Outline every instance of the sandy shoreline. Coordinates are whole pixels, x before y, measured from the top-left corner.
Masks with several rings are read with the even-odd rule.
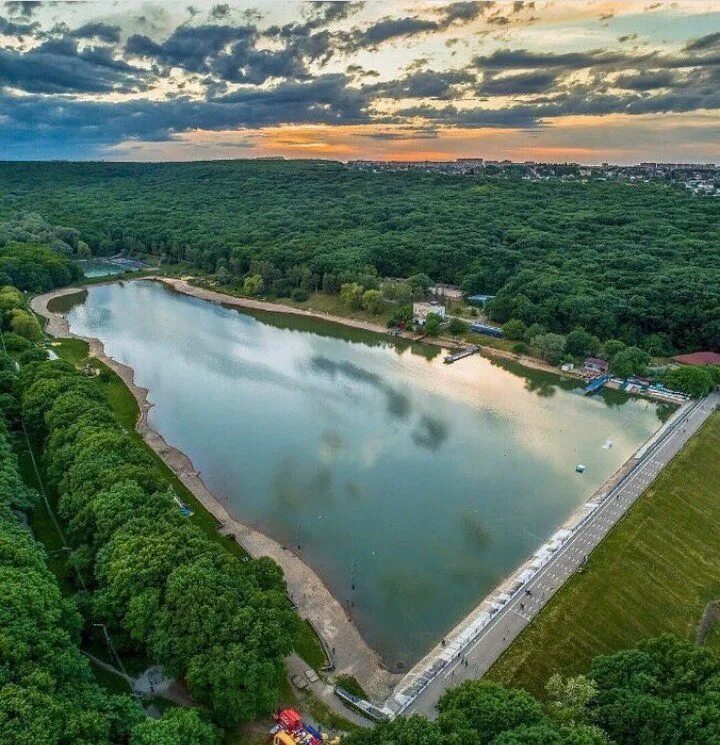
[[[149,426],[147,414],[152,407],[147,398],[148,390],[135,384],[133,370],[105,354],[104,346],[100,340],[73,334],[65,317],[48,309],[48,303],[55,298],[80,292],[84,287],[69,287],[43,294],[32,299],[31,306],[34,312],[47,319],[46,331],[51,336],[59,338],[79,338],[89,343],[89,354],[101,361],[118,374],[136,399],[140,410],[136,430],[205,508],[219,521],[219,533],[233,536],[252,557],[270,556],[282,567],[289,591],[300,616],[312,624],[327,650],[334,651],[333,659],[336,673],[354,676],[374,700],[384,700],[400,676],[389,672],[378,654],[367,644],[342,606],[334,597],[317,574],[300,558],[269,537],[241,522],[227,505],[209,490],[188,457],[165,441],[163,437]],[[260,309],[278,309],[273,304],[250,301],[257,304],[245,306]],[[228,297],[212,292],[211,297],[201,294],[195,296],[216,302]],[[183,281],[162,279],[180,292],[185,288],[174,283]],[[199,293],[211,292],[186,285]]]

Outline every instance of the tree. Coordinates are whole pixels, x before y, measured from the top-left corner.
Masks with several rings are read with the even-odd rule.
[[[719,382],[711,366],[702,366],[684,365],[668,370],[662,377],[663,385],[670,389],[684,392],[694,398],[700,398],[709,394]]]
[[[427,315],[424,328],[426,334],[430,336],[437,336],[439,332],[441,325],[441,317],[437,314],[432,312]]]
[[[354,283],[346,283],[341,286],[340,293],[340,300],[348,311],[355,311],[361,308],[364,289],[361,285]]]
[[[522,320],[516,319],[511,319],[502,325],[503,334],[507,339],[516,341],[523,339],[527,330],[527,326]]]
[[[565,348],[565,337],[552,333],[547,333],[535,338],[534,344],[538,347],[542,360],[554,365],[559,363]]]
[[[166,711],[162,718],[158,720],[148,719],[133,727],[130,745],[219,745],[221,741],[220,731],[213,725],[205,721],[196,709],[173,708]]]
[[[574,357],[583,357],[597,354],[600,347],[600,342],[598,338],[579,327],[570,332],[566,338],[565,352]]]
[[[16,288],[10,285],[7,285],[0,288],[0,311],[8,311],[17,308],[23,307],[24,303],[24,298],[22,293]]]
[[[365,290],[361,301],[363,309],[372,314],[377,315],[381,311],[383,302],[382,293],[378,290]]]
[[[607,733],[611,740],[626,745],[643,745],[647,743],[686,743],[696,745],[720,741],[720,708],[718,704],[720,673],[720,660],[710,649],[665,635],[641,643],[638,648],[596,657],[591,664],[588,677],[596,683],[598,692],[592,711],[594,719]]]
[[[482,681],[467,681],[456,688],[445,691],[438,704],[439,715],[438,720],[441,731],[447,736],[454,734],[460,742],[492,742],[494,738],[503,733],[524,726],[540,724],[546,718],[541,704],[528,693],[524,691],[506,688],[498,684]]]
[[[43,332],[35,316],[30,313],[19,308],[16,308],[11,311],[11,317],[10,326],[13,332],[24,338],[34,342],[40,341],[43,337]]]
[[[602,344],[602,354],[606,360],[611,360],[616,354],[625,349],[627,345],[623,341],[615,339],[609,339]]]
[[[383,722],[371,729],[358,728],[343,738],[343,745],[444,745],[447,741],[443,736],[436,723],[419,716],[415,715],[408,718],[399,717],[391,722]]]
[[[418,273],[410,276],[406,281],[412,290],[413,295],[413,299],[418,300],[424,299],[433,281],[424,273]]]
[[[218,268],[216,272],[216,277],[218,281],[222,284],[227,285],[232,281],[233,277],[231,273],[225,264],[221,264]]]
[[[331,294],[335,294],[339,293],[340,287],[340,283],[336,275],[331,273],[326,272],[322,278],[322,289],[324,293]]]
[[[588,722],[590,716],[589,707],[597,695],[597,683],[583,675],[565,678],[556,673],[550,677],[546,685],[546,689],[550,702],[549,710],[553,718],[557,721],[564,724],[572,724]]]
[[[647,366],[650,362],[650,358],[649,354],[640,348],[631,346],[624,349],[616,353],[612,358],[610,362],[610,371],[617,376],[625,378],[645,374]]]
[[[538,323],[532,323],[527,329],[524,336],[524,339],[527,343],[534,344],[537,337],[544,335],[546,331],[545,327]]]
[[[251,274],[244,279],[243,288],[243,294],[251,296],[259,295],[264,290],[264,281],[262,276],[258,274]]]
[[[462,319],[456,317],[452,317],[450,321],[448,326],[448,330],[451,334],[455,335],[459,335],[464,333],[468,331],[469,327],[468,323]]]

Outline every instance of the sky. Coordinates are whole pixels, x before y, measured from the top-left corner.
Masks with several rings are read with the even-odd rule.
[[[720,0],[576,0],[412,2],[218,2],[121,0],[110,2],[0,2],[0,160],[196,160],[278,156],[293,158],[443,160],[460,157],[590,163],[681,162],[720,162]]]

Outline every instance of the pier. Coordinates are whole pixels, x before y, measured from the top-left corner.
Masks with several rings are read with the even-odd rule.
[[[476,345],[471,346],[466,348],[455,353],[450,354],[444,357],[444,364],[450,364],[464,358],[472,355],[479,351],[480,347]]]
[[[591,380],[585,387],[584,390],[585,395],[591,395],[601,390],[610,380],[610,376],[606,375],[602,375]]]

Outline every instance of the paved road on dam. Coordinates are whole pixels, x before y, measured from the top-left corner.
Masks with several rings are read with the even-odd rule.
[[[586,557],[601,541],[705,421],[716,406],[720,405],[720,395],[716,393],[695,404],[680,417],[653,443],[649,446],[626,476],[608,495],[593,515],[557,553],[493,619],[475,639],[436,675],[422,691],[402,710],[402,714],[420,713],[432,718],[436,715],[436,703],[447,688],[456,686],[465,680],[478,678],[484,674],[571,575],[581,567]]]

